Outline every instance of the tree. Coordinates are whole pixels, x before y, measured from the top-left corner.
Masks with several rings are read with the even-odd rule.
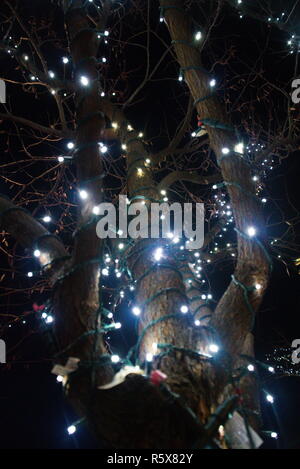
[[[35,120],[32,108],[22,117],[12,112],[13,101],[0,116],[7,124],[8,136],[25,154],[24,159],[5,164],[5,180],[12,185],[14,203],[1,195],[0,208],[4,242],[8,234],[39,260],[43,273],[42,284],[50,296],[43,313],[54,331],[56,346],[52,352],[54,363],[64,366],[69,357],[79,358],[78,370],[64,376],[65,393],[81,419],[85,419],[99,440],[104,439],[114,448],[181,448],[225,444],[218,432],[221,423],[226,424],[229,414],[238,409],[254,428],[259,429],[259,405],[256,382],[252,375],[253,339],[253,322],[268,284],[272,263],[260,191],[252,171],[262,172],[277,156],[279,161],[298,149],[299,145],[288,92],[278,90],[256,67],[251,77],[261,88],[257,94],[264,109],[259,112],[248,90],[249,84],[239,73],[225,80],[239,93],[238,107],[213,78],[213,70],[221,64],[229,66],[234,53],[229,47],[218,60],[212,53],[213,30],[234,11],[224,2],[192,2],[160,0],[160,5],[136,1],[127,6],[115,1],[51,1],[49,21],[15,1],[5,1],[4,36],[1,45],[17,66],[15,79],[3,77],[12,86],[19,85],[32,101],[44,102],[50,117]],[[206,202],[210,212],[206,217],[207,231],[202,252],[179,248],[173,240],[103,240],[95,234],[99,216],[95,207],[107,200],[118,205],[118,194],[127,194],[129,201],[148,205],[152,202],[166,200],[172,186],[171,200]],[[118,386],[101,389],[111,383],[116,373],[115,362],[106,338],[106,332],[117,329],[120,322],[110,319],[118,307],[120,291],[134,289],[128,301],[138,308],[138,338],[129,355],[131,365],[139,363]],[[176,123],[166,124],[157,151],[154,144],[156,117],[150,119],[144,136],[128,117],[156,76],[174,86],[174,98],[168,118]],[[219,265],[233,257],[235,261],[231,282],[213,309],[208,290],[200,280],[200,263],[208,274],[211,265]],[[26,210],[24,206],[54,208],[58,213],[55,232],[50,232]],[[232,216],[236,230],[230,234],[233,241],[220,250],[211,251],[216,238],[230,229]],[[250,138],[264,141],[254,160],[241,142]],[[140,48],[145,54],[147,62],[140,67],[132,58],[130,47]],[[104,283],[108,268],[115,270],[121,279],[108,285]],[[275,95],[280,100],[280,113],[266,109]],[[188,86],[180,92],[173,71],[180,66],[180,80]],[[158,8],[165,27],[152,24]],[[112,67],[102,55],[104,47],[115,63]],[[197,112],[199,128],[188,136]],[[152,253],[158,248],[164,250],[158,263]],[[23,168],[23,184],[18,184],[18,168]],[[244,112],[252,114],[256,119],[251,126]],[[161,55],[153,64],[152,47]],[[281,111],[288,101],[289,110],[287,118]],[[272,119],[268,127],[262,122],[267,114]],[[41,170],[41,161],[48,161],[49,169]],[[31,291],[41,289],[40,277]],[[63,11],[65,27],[57,21]],[[258,22],[266,20],[258,8]],[[62,54],[62,65],[57,65],[57,56]],[[51,72],[52,62],[60,71]],[[71,187],[78,195],[66,194]],[[225,432],[229,443],[232,429]],[[111,145],[111,156],[107,158],[107,147]],[[67,152],[60,153],[68,140]],[[35,147],[45,156],[36,156]],[[137,83],[141,71],[145,76]]]

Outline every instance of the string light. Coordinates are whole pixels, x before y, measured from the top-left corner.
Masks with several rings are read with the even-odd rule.
[[[210,84],[210,87],[215,87],[216,85],[216,80],[214,79],[212,79],[209,84]]]
[[[50,223],[51,221],[51,217],[48,215],[47,215],[43,217],[43,221],[46,223]]]
[[[214,344],[210,344],[209,346],[209,350],[210,352],[216,354],[214,353],[218,353],[219,349],[219,346],[213,343]]]
[[[39,249],[35,249],[33,253],[35,257],[40,257],[41,253]]]
[[[85,200],[89,198],[89,195],[87,191],[83,189],[79,191],[79,195],[82,200]]]
[[[63,156],[60,156],[57,158],[58,162],[63,163],[65,160]]]
[[[90,81],[89,81],[88,77],[84,76],[81,76],[80,79],[80,83],[84,86],[88,86]]]
[[[247,366],[248,371],[253,372],[255,369],[254,365],[250,364]]]
[[[75,145],[73,142],[68,142],[67,144],[67,148],[71,150],[74,149]]]
[[[63,57],[62,60],[64,64],[70,63],[69,62],[69,61],[68,57]]]
[[[160,247],[158,248],[154,251],[154,258],[156,261],[160,261],[163,256],[163,249]]]
[[[273,404],[274,402],[274,398],[271,394],[267,394],[266,396],[266,400],[270,403]]]
[[[139,316],[141,314],[141,310],[138,306],[134,306],[132,309],[132,312],[135,316]]]
[[[256,229],[252,226],[251,226],[247,228],[247,233],[249,237],[254,237],[256,234]]]
[[[184,314],[188,313],[189,309],[188,306],[184,305],[182,305],[180,309],[180,311]]]
[[[31,278],[33,277],[33,272],[29,271],[27,274],[28,277]]]
[[[67,429],[68,434],[71,435],[75,433],[77,429],[75,425],[70,425]]]
[[[199,30],[198,32],[196,32],[195,36],[195,40],[198,41],[202,38],[202,34]]]
[[[120,357],[117,355],[111,355],[111,359],[112,363],[118,363],[120,361]]]

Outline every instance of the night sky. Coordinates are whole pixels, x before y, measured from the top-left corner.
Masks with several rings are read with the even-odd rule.
[[[32,312],[33,304],[45,304],[51,293],[45,289],[30,291],[31,279],[26,278],[26,273],[37,268],[34,260],[20,247],[10,240],[9,245],[15,261],[6,256],[3,249],[0,253],[0,265],[5,277],[0,284],[1,324],[0,335],[8,344],[8,364],[0,366],[0,448],[100,448],[83,424],[72,437],[65,430],[77,417],[64,399],[61,385],[56,382],[56,377],[48,372],[52,369],[51,354],[51,334],[35,313],[24,317],[24,312]],[[214,68],[214,75],[222,85],[219,94],[232,102],[242,99],[246,103],[251,101],[259,84],[259,80],[240,97],[237,75],[246,80],[263,47],[267,47],[259,66],[266,77],[289,92],[291,80],[296,77],[295,59],[287,50],[288,33],[246,17],[241,20],[237,12],[226,6],[224,16],[214,29],[211,46],[204,53],[204,62],[208,68],[232,46],[234,52],[228,66],[219,62]],[[293,340],[300,337],[300,322],[299,275],[293,263],[298,251],[291,252],[283,249],[274,252],[274,268],[269,287],[257,317],[255,329],[257,359],[262,361],[277,348],[290,347]],[[141,97],[125,111],[133,124],[149,135],[151,150],[155,152],[163,148],[168,141],[166,133],[162,133],[162,125],[166,125],[170,136],[174,133],[179,122],[184,116],[187,99],[186,88],[177,83],[178,64],[168,55],[163,61],[152,81],[146,84]],[[266,438],[264,448],[300,448],[299,418],[300,375],[294,377],[272,376],[262,374],[261,378],[275,398],[274,407],[262,402],[265,429],[277,431],[281,438],[276,441]],[[269,239],[280,238],[286,230],[286,221],[298,216],[299,180],[299,151],[293,153],[274,168],[265,180],[264,192],[269,201],[265,208]],[[7,92],[13,113],[47,125],[49,116],[55,115],[55,107],[47,92],[37,98],[8,83]],[[140,82],[145,70],[144,54],[138,49],[127,53],[123,66],[132,71],[128,88],[116,80],[117,100],[129,95]],[[26,158],[16,134],[16,126],[0,120],[1,161],[7,163]],[[63,35],[63,17],[55,2],[24,0],[25,16],[47,17],[54,21],[59,37]],[[15,197],[19,200],[26,196],[30,201],[27,207],[36,217],[41,217],[49,205],[42,207],[35,202],[31,189],[20,196],[19,188],[7,181],[9,171],[5,170],[0,179],[0,192],[11,198]],[[210,279],[215,301],[219,299],[230,281],[232,262],[212,268]],[[134,320],[129,316],[120,336],[111,338],[110,347],[125,353],[135,340]],[[12,58],[0,52],[1,76],[10,79],[23,77]],[[269,120],[269,107],[256,101],[244,109],[244,114],[255,112],[260,122],[267,128],[273,125]],[[65,142],[40,145],[35,154],[44,158],[64,152]],[[59,45],[50,44],[45,48],[50,69],[58,70],[58,63],[63,53]],[[112,77],[119,74],[120,50],[107,47],[105,53],[112,61]],[[75,204],[74,173],[70,168],[64,187],[70,201]],[[137,14],[129,24],[128,19],[122,31],[122,37],[142,30]],[[76,207],[71,207],[67,217],[71,227],[61,235],[67,246],[72,244],[72,220]],[[159,41],[153,38],[152,44],[151,67],[155,64],[164,51]],[[38,175],[54,163],[40,161],[29,167],[30,174]],[[35,190],[47,193],[54,182],[47,179],[36,183]],[[64,209],[53,198],[51,214],[59,220]],[[272,2],[276,14],[287,9],[293,2]],[[151,22],[155,25],[158,21],[158,1],[151,3]],[[22,320],[10,327],[5,314],[22,315]],[[20,170],[13,175],[14,180],[26,184],[26,171]],[[269,104],[278,111],[278,119],[283,118],[284,107],[275,100]],[[119,142],[110,142],[112,156],[119,157]],[[159,33],[168,44],[169,36],[166,27],[159,27]],[[118,307],[119,318],[128,315],[126,305]],[[299,245],[299,228],[295,225],[293,242]],[[239,121],[242,112],[236,107],[232,117]],[[294,24],[300,24],[299,12],[295,11],[293,15]],[[108,187],[113,187],[116,183],[113,178],[106,181]],[[190,184],[189,188],[194,192],[200,191],[199,186]],[[113,38],[113,24],[108,24],[109,29]],[[193,126],[197,126],[197,117],[193,115]],[[6,294],[7,289],[16,289],[11,295]],[[130,11],[132,4],[128,1],[125,7]],[[54,231],[57,227],[52,223],[49,230]],[[167,173],[162,169],[159,179]],[[31,144],[28,135],[25,143]],[[7,30],[2,24],[2,34]],[[1,104],[0,112],[6,112]],[[296,110],[299,120],[299,104]],[[12,265],[16,273],[12,275]],[[12,135],[7,138],[8,130]],[[300,28],[294,32],[300,34]],[[225,83],[231,84],[225,89]]]

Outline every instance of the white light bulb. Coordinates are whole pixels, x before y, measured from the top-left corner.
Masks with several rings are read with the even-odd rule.
[[[157,248],[154,253],[154,258],[157,262],[158,261],[162,258],[163,254],[163,249],[161,248]]]
[[[102,269],[102,275],[107,276],[109,275],[109,272],[107,268],[103,268],[105,269]]]
[[[51,217],[48,215],[47,215],[43,217],[43,221],[46,223],[52,222],[51,221]]]
[[[262,285],[257,283],[255,286],[256,291],[257,290],[261,290],[262,289]]]
[[[118,123],[116,122],[112,122],[112,128],[117,129],[118,127]]]
[[[109,36],[109,32],[110,31],[106,30],[105,29],[104,34],[106,37]]]
[[[215,344],[210,344],[209,347],[210,352],[215,353],[217,353],[219,350],[219,346]]]
[[[70,63],[69,62],[69,61],[68,57],[63,57],[62,60],[64,64]]]
[[[194,321],[195,326],[199,327],[201,323],[200,324],[200,319],[199,321],[198,319]]]
[[[50,315],[46,317],[46,322],[47,324],[51,324],[54,320],[54,318]]]
[[[127,145],[126,144],[122,144],[121,147],[124,151],[125,150],[127,149]]]
[[[108,147],[104,145],[101,145],[100,148],[100,152],[102,153],[106,153],[108,151]]]
[[[244,145],[241,141],[241,143],[237,143],[239,144],[235,145],[234,150],[236,153],[243,154],[244,152]]]
[[[188,310],[188,306],[184,305],[182,305],[180,309],[180,311],[184,314],[186,314],[187,313],[189,309]]]
[[[255,368],[252,364],[249,364],[247,368],[248,370],[248,371],[252,372],[256,369]]]
[[[151,353],[147,353],[146,356],[146,361],[148,362],[152,362],[153,358],[153,354]]]
[[[64,378],[63,377],[62,375],[58,375],[56,379],[58,382],[62,382]]]
[[[24,55],[23,57],[25,61],[28,61],[29,59],[28,55]]]
[[[80,190],[79,193],[79,195],[82,200],[86,200],[89,196],[86,190]]]
[[[124,243],[120,243],[118,246],[118,247],[120,250],[124,249],[124,245],[125,247]]]
[[[268,366],[268,371],[272,373],[276,372],[275,371],[274,367],[270,366],[269,368]]]
[[[141,309],[138,307],[136,306],[132,308],[132,311],[134,315],[139,316],[141,313]]]
[[[195,40],[199,41],[202,37],[202,34],[199,30],[195,35]]]
[[[34,253],[33,253],[35,257],[40,257],[41,253],[39,249],[34,250]]]
[[[229,154],[230,152],[229,148],[225,147],[222,149],[222,153],[225,155]]]
[[[84,86],[88,86],[89,84],[89,79],[85,76],[81,76],[80,79],[80,83]]]
[[[266,399],[268,402],[273,403],[274,403],[274,397],[272,395],[268,394],[267,393]]]
[[[94,206],[92,210],[93,214],[98,215],[99,215],[100,211],[100,210],[99,206]]]
[[[70,425],[67,429],[69,435],[71,435],[75,433],[76,431],[77,430],[75,425]]]
[[[58,162],[63,163],[64,161],[64,157],[62,156],[60,156],[57,158]]]
[[[271,432],[271,438],[277,439],[278,438],[278,434],[275,432]]]
[[[50,78],[54,78],[55,76],[54,72],[53,71],[49,71],[49,74]]]
[[[251,226],[252,227],[248,227],[247,229],[247,233],[249,237],[254,237],[256,234],[256,230],[255,228]]]
[[[214,79],[212,79],[209,84],[210,84],[210,87],[215,87],[216,85],[216,80]]]
[[[108,62],[107,61],[106,57],[102,57],[102,62],[104,63]]]
[[[115,329],[120,329],[122,325],[120,324],[122,323],[118,322],[116,323],[115,324]]]
[[[74,144],[73,142],[68,142],[67,147],[67,148],[71,150],[72,149],[73,149],[75,145]]]
[[[28,272],[27,275],[29,278],[33,277],[33,272]]]
[[[121,358],[117,355],[112,355],[111,358],[112,363],[118,363],[120,359]]]

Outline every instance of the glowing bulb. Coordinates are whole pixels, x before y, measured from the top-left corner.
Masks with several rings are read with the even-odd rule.
[[[256,230],[255,228],[251,226],[252,227],[248,227],[247,232],[247,233],[249,237],[254,237],[256,234]]]
[[[189,309],[188,306],[184,305],[182,305],[180,309],[180,311],[184,314],[186,314],[187,313]]]
[[[219,346],[215,344],[210,344],[209,347],[210,352],[215,353],[217,353],[219,350]]]
[[[102,62],[104,63],[108,62],[107,61],[106,57],[102,57]]]
[[[141,132],[138,134],[139,139],[140,138],[142,138],[144,134]]]
[[[230,152],[229,148],[226,147],[222,149],[222,153],[225,155],[229,154]]]
[[[64,379],[62,375],[58,375],[56,379],[58,382],[63,382],[63,378]]]
[[[102,275],[107,276],[109,275],[109,272],[107,268],[103,268],[105,269],[102,269]]]
[[[125,150],[127,149],[127,145],[126,144],[122,144],[121,147],[124,151]]]
[[[67,430],[69,435],[71,435],[75,433],[76,431],[77,430],[75,425],[72,425],[68,427]]]
[[[234,150],[236,153],[243,154],[244,152],[244,145],[241,141],[241,143],[237,143],[239,144],[235,145]]]
[[[74,144],[73,142],[68,142],[67,147],[67,148],[71,150],[72,149],[73,149],[75,145]]]
[[[116,323],[115,324],[115,329],[120,329],[122,325],[120,324],[122,323],[118,322]]]
[[[34,253],[33,253],[35,257],[40,257],[41,253],[39,249],[34,250]]]
[[[195,35],[195,40],[199,41],[202,37],[202,34],[199,30]]]
[[[51,221],[51,217],[48,215],[47,215],[43,217],[43,221],[46,223],[52,222]]]
[[[132,311],[134,315],[139,316],[141,313],[141,309],[138,307],[136,306],[132,308]]]
[[[81,76],[80,79],[80,83],[84,86],[88,86],[89,84],[89,79],[85,76]]]
[[[252,364],[249,364],[247,368],[248,370],[248,371],[252,372],[256,369],[255,368]]]
[[[275,432],[271,432],[271,438],[277,439],[278,438],[278,434]]]
[[[33,277],[33,272],[28,272],[27,275],[29,278]]]
[[[257,283],[255,286],[255,289],[258,290],[262,289],[262,285]]]
[[[274,367],[270,366],[269,368],[268,366],[268,371],[272,373],[276,372],[275,371]]]
[[[152,362],[153,358],[153,354],[151,353],[147,353],[146,356],[146,361],[148,362]]]
[[[273,403],[274,403],[274,397],[272,395],[268,394],[267,393],[266,399],[268,402]]]
[[[209,84],[210,84],[210,87],[215,87],[216,85],[216,80],[214,79],[212,79]]]
[[[104,34],[106,37],[109,36],[109,32],[110,31],[106,30],[105,29]]]
[[[118,127],[118,126],[117,122],[112,122],[112,128],[117,129]]]
[[[104,145],[101,145],[100,148],[100,152],[102,153],[106,153],[108,151],[108,147]]]
[[[198,326],[196,327],[200,326],[201,322],[200,324],[200,319],[199,321],[198,319],[194,321],[195,326]]]
[[[124,249],[124,245],[125,247],[124,243],[120,243],[118,246],[118,247],[120,250]]]
[[[92,210],[93,214],[98,215],[99,215],[100,211],[100,208],[98,206],[94,206]]]
[[[29,59],[28,55],[24,55],[23,57],[25,61],[28,61]]]
[[[46,322],[47,324],[51,324],[54,320],[52,316],[50,314],[48,317],[47,315]]]
[[[70,63],[69,62],[69,61],[68,57],[63,57],[62,60],[64,64]]]
[[[166,195],[166,190],[162,190],[160,191],[161,195]]]
[[[49,71],[49,74],[50,78],[54,78],[55,76],[54,72],[53,71]]]
[[[86,190],[82,189],[84,190],[80,190],[79,192],[79,195],[82,200],[84,200],[88,199],[89,196]]]
[[[120,357],[117,355],[112,355],[111,358],[112,363],[118,363],[120,361]]]
[[[60,156],[57,158],[58,162],[63,163],[64,161],[64,157],[62,156]]]
[[[163,254],[163,249],[161,248],[157,248],[154,253],[154,258],[157,262],[158,261],[162,258]]]

